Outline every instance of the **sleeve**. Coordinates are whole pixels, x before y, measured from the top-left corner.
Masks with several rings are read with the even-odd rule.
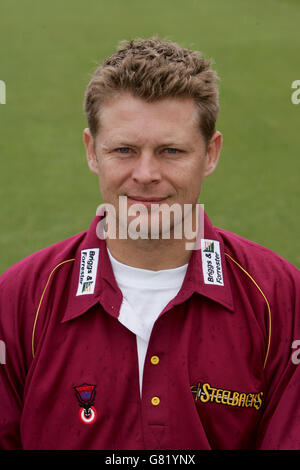
[[[0,449],[11,450],[22,450],[22,433],[29,431],[22,428],[22,417],[24,402],[35,362],[32,349],[33,330],[36,347],[43,334],[47,321],[46,315],[39,315],[39,322],[35,324],[37,310],[46,284],[52,269],[60,260],[72,257],[78,242],[86,232],[82,232],[79,237],[75,236],[34,253],[15,264],[0,276],[0,394]]]
[[[288,262],[282,261],[281,271],[275,280],[270,296],[271,316],[271,336],[270,351],[265,370],[266,391],[264,412],[258,429],[257,448],[263,450],[300,450],[300,444],[300,313],[300,271]]]
[[[17,263],[0,276],[0,342],[2,352],[0,360],[0,449],[11,450],[22,450],[20,426],[22,416],[24,397],[24,390],[26,386],[26,378],[33,360],[31,340],[36,309],[44,281],[41,264],[37,262],[37,258],[34,255]]]
[[[0,332],[1,348],[0,381],[0,449],[5,450],[10,450],[21,449],[20,433],[19,426],[22,409],[22,399],[25,376],[25,372],[23,362],[22,348],[18,339],[18,330],[17,311],[18,307],[15,302],[13,284],[13,280],[10,275],[3,274],[0,278]]]

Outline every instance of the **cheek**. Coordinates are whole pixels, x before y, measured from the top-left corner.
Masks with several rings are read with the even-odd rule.
[[[120,192],[122,187],[127,180],[128,176],[128,172],[124,166],[119,167],[115,165],[103,164],[99,168],[99,173],[98,175],[100,188],[103,196],[106,195],[114,195]]]
[[[184,165],[180,168],[179,168],[173,173],[172,177],[172,181],[179,191],[187,195],[192,195],[200,191],[203,178],[203,171],[199,164]]]

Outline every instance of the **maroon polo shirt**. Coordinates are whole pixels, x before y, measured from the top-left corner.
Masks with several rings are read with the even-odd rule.
[[[0,364],[0,449],[95,449],[114,450],[165,449],[300,449],[300,370],[292,359],[292,342],[300,339],[300,273],[294,266],[268,249],[222,229],[214,228],[205,213],[205,238],[219,243],[220,251],[219,269],[222,282],[209,283],[203,267],[203,256],[213,255],[211,243],[205,249],[192,251],[185,278],[179,292],[162,311],[153,328],[144,365],[143,394],[140,398],[136,336],[117,320],[123,297],[114,277],[105,242],[97,237],[96,228],[100,217],[95,218],[89,230],[35,253],[8,269],[0,278],[0,340],[4,342],[6,350],[5,364]]]

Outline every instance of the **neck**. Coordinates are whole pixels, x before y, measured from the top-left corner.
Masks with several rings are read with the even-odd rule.
[[[113,257],[122,263],[138,268],[152,270],[156,271],[166,269],[170,269],[178,267],[188,263],[192,252],[191,250],[187,250],[185,245],[186,239],[177,240],[161,239],[156,240],[150,239],[139,239],[135,240],[127,239],[111,239],[107,238],[106,243]]]
[[[153,237],[145,238],[141,238],[125,237],[121,236],[117,224],[117,230],[113,237],[107,236],[106,240],[107,246],[113,257],[122,263],[133,267],[155,271],[160,270],[176,268],[184,265],[188,263],[193,249],[198,247],[194,245],[199,241],[198,237],[202,238],[203,222],[202,218],[198,216],[203,213],[197,205],[194,205],[191,211],[185,213],[184,219],[179,221],[171,228],[169,236],[164,239],[161,231],[158,238]]]

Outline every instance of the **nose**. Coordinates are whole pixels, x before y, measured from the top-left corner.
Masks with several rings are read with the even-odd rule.
[[[160,165],[158,160],[156,156],[150,151],[143,151],[139,156],[135,163],[132,173],[132,177],[136,183],[142,184],[147,185],[145,184],[157,183],[161,180],[161,176]]]

